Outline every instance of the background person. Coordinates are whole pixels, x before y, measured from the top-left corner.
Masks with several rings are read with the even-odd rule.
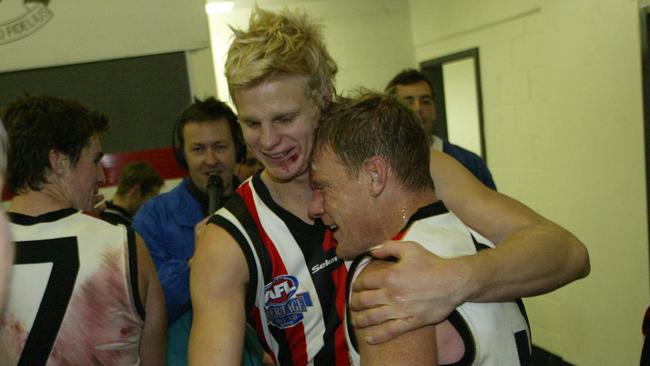
[[[495,247],[492,243],[467,227],[437,199],[429,172],[429,144],[418,118],[392,97],[368,93],[351,100],[343,101],[330,108],[320,123],[315,142],[311,173],[312,186],[315,192],[310,207],[312,216],[321,218],[326,225],[338,227],[332,234],[337,241],[336,255],[347,260],[353,260],[349,270],[349,283],[367,267],[381,266],[383,261],[367,255],[368,250],[387,239],[404,240],[416,240],[430,251],[447,258],[474,254],[479,250],[489,250]],[[530,358],[530,334],[522,302],[500,302],[464,303],[452,312],[451,316],[435,326],[431,325],[408,332],[380,345],[371,345],[361,341],[367,336],[366,330],[353,328],[346,320],[346,336],[354,365],[400,364],[411,365],[449,364],[468,362],[478,365],[527,365]]]
[[[135,215],[133,228],[145,238],[158,272],[168,310],[169,330],[169,350],[168,357],[170,365],[187,365],[187,348],[192,319],[189,286],[190,260],[194,254],[195,244],[195,226],[209,214],[207,187],[209,175],[217,174],[224,183],[220,199],[222,203],[228,200],[239,183],[234,171],[236,162],[242,161],[246,153],[246,148],[242,141],[241,130],[235,115],[225,103],[210,97],[203,100],[197,100],[182,112],[175,123],[173,131],[174,149],[179,166],[189,172],[188,176],[177,187],[146,202]],[[262,350],[253,333],[249,331],[250,335],[247,339],[246,350],[243,354],[243,365],[255,365],[261,362]]]
[[[174,126],[174,148],[179,166],[188,171],[188,177],[184,178],[180,184],[170,191],[153,198],[146,202],[135,215],[133,228],[145,239],[157,269],[165,296],[170,325],[191,307],[189,288],[189,267],[188,262],[194,253],[194,226],[208,215],[207,181],[211,174],[218,174],[223,182],[223,191],[224,201],[231,196],[239,182],[234,175],[234,168],[239,154],[245,154],[245,147],[242,143],[240,129],[235,115],[225,103],[211,97],[204,100],[197,100],[181,113]]]
[[[1,116],[7,127],[10,141],[8,157],[8,186],[14,196],[9,210],[10,228],[16,242],[16,261],[13,268],[8,308],[1,322],[4,326],[0,330],[0,365],[31,364],[128,364],[161,365],[165,363],[166,343],[166,319],[162,294],[153,264],[141,238],[124,226],[115,226],[80,211],[92,209],[97,188],[105,179],[100,160],[103,154],[98,134],[108,128],[108,122],[102,115],[90,111],[76,102],[49,97],[24,97],[10,103]]]
[[[432,83],[422,72],[412,69],[406,69],[397,74],[388,84],[385,89],[388,94],[394,96],[403,102],[415,113],[419,116],[422,121],[426,133],[432,137],[432,149],[446,153],[453,157],[463,165],[482,182],[487,186],[496,190],[496,186],[489,170],[482,158],[476,154],[457,145],[453,144],[447,140],[433,134],[433,127],[437,120],[436,103],[433,93],[433,88]]]
[[[133,220],[133,216],[144,203],[158,194],[164,183],[163,180],[153,166],[145,162],[133,162],[126,165],[123,169],[120,176],[117,190],[112,200],[106,202],[106,208],[101,212],[100,217],[106,221],[116,224],[123,224],[131,227]]]

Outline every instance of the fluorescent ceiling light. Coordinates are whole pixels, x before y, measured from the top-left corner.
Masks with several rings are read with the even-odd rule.
[[[214,2],[208,2],[205,6],[205,10],[207,14],[217,14],[226,13],[232,10],[234,6],[234,1],[218,1]]]

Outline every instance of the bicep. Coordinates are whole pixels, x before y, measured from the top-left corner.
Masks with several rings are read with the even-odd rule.
[[[371,345],[366,342],[366,338],[372,335],[373,330],[372,327],[366,328],[354,328],[354,333],[357,341],[358,349],[361,359],[361,364],[373,366],[380,365],[437,365],[437,358],[436,335],[435,326],[431,325],[411,330],[380,344]],[[371,260],[369,264],[362,270],[361,275],[383,268],[388,264],[384,261],[380,260]]]
[[[221,228],[215,225],[209,224],[197,240],[196,249],[190,272],[190,282],[193,310],[193,323],[190,338],[190,360],[198,363],[237,364],[241,358],[244,340],[245,318],[245,293],[248,280],[248,267],[243,252],[233,238]]]
[[[435,326],[431,325],[410,331],[388,341],[377,345],[371,345],[364,341],[365,337],[369,336],[368,328],[360,329],[355,329],[355,333],[359,342],[359,350],[361,358],[361,364],[365,366],[390,365],[437,365],[437,354]]]
[[[546,226],[553,224],[519,202],[509,197],[488,188],[475,178],[472,174],[453,158],[443,153],[436,151],[432,151],[430,169],[438,198],[468,226],[480,233],[495,243],[499,243],[518,229],[531,226]]]

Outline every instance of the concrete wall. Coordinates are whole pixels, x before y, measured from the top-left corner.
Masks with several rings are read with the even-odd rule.
[[[328,48],[333,58],[337,61],[339,68],[336,85],[339,92],[345,93],[363,86],[369,88],[382,90],[386,83],[396,72],[405,67],[415,66],[414,52],[411,35],[408,2],[385,0],[358,0],[354,1],[336,0],[324,0],[322,1],[257,1],[261,8],[272,10],[278,10],[285,6],[302,9],[325,25],[325,32]],[[223,65],[232,34],[228,25],[246,29],[252,6],[237,6],[229,13],[210,16],[211,47],[213,52],[218,94],[221,100],[230,100],[224,75]]]
[[[107,2],[94,1],[84,2],[55,1],[27,2],[15,0],[0,1],[0,72],[20,70],[155,54],[208,47],[209,36],[203,0],[169,0],[165,1],[145,0],[137,1],[119,0]]]
[[[642,109],[638,6],[637,0],[484,0],[480,1],[434,0],[410,0],[415,57],[420,62],[478,46],[480,54],[488,163],[501,191],[522,201],[544,215],[568,228],[586,243],[590,252],[593,273],[587,278],[553,293],[526,300],[535,343],[577,365],[638,365],[642,341],[640,327],[645,308],[650,304],[648,286],[648,244]]]

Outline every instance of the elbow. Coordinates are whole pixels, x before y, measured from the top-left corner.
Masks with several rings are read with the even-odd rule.
[[[584,278],[589,275],[591,270],[589,254],[587,249],[585,245],[577,239],[578,238],[573,237],[574,244],[573,246],[574,248],[572,258],[575,267],[575,280],[579,279]]]

